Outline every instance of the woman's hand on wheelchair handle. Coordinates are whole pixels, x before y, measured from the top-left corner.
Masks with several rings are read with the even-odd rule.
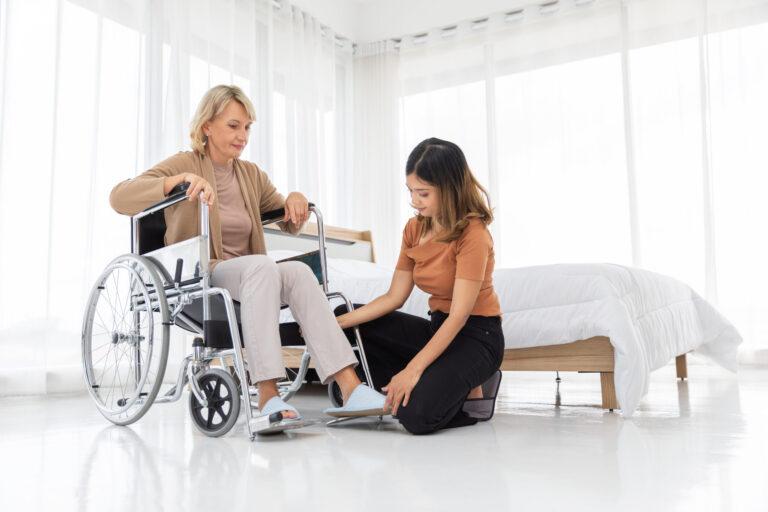
[[[214,190],[210,183],[202,177],[193,173],[185,173],[182,177],[182,182],[188,182],[190,185],[187,191],[187,195],[190,201],[199,197],[202,192],[202,201],[208,204],[208,206],[212,206],[214,202],[214,196],[215,198]]]
[[[285,201],[285,215],[284,220],[286,221],[290,220],[295,225],[301,225],[309,218],[309,204],[307,198],[299,192],[291,192],[287,197]]]

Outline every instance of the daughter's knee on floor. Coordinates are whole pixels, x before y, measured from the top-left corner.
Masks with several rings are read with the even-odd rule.
[[[416,435],[423,435],[432,433],[438,430],[441,418],[437,417],[436,411],[432,410],[424,404],[419,402],[411,401],[406,407],[400,406],[397,412],[397,419],[409,433]]]

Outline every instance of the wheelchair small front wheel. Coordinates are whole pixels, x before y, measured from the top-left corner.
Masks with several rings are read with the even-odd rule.
[[[81,345],[81,354],[86,385],[100,412],[110,421],[119,425],[127,425],[136,421],[144,415],[155,399],[162,383],[167,363],[170,316],[162,281],[153,263],[144,257],[133,254],[125,254],[114,259],[100,275],[90,294],[83,322]]]
[[[217,368],[210,368],[197,375],[197,382],[207,402],[206,406],[200,403],[194,393],[190,393],[189,405],[191,417],[197,429],[207,436],[214,437],[222,436],[231,430],[237,421],[241,402],[239,388],[235,380],[228,371]]]

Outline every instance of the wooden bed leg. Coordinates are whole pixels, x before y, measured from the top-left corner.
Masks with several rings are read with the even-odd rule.
[[[677,377],[683,380],[687,379],[687,363],[686,354],[683,354],[676,357],[676,367]]]
[[[600,372],[602,399],[602,408],[612,411],[618,407],[615,391],[614,380],[614,372]]]

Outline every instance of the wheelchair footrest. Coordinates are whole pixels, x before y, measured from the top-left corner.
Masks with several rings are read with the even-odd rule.
[[[267,416],[257,417],[252,419],[250,423],[251,431],[256,434],[261,435],[267,435],[279,433],[288,430],[292,430],[320,423],[320,420],[292,419],[283,419],[282,412],[277,412]]]

